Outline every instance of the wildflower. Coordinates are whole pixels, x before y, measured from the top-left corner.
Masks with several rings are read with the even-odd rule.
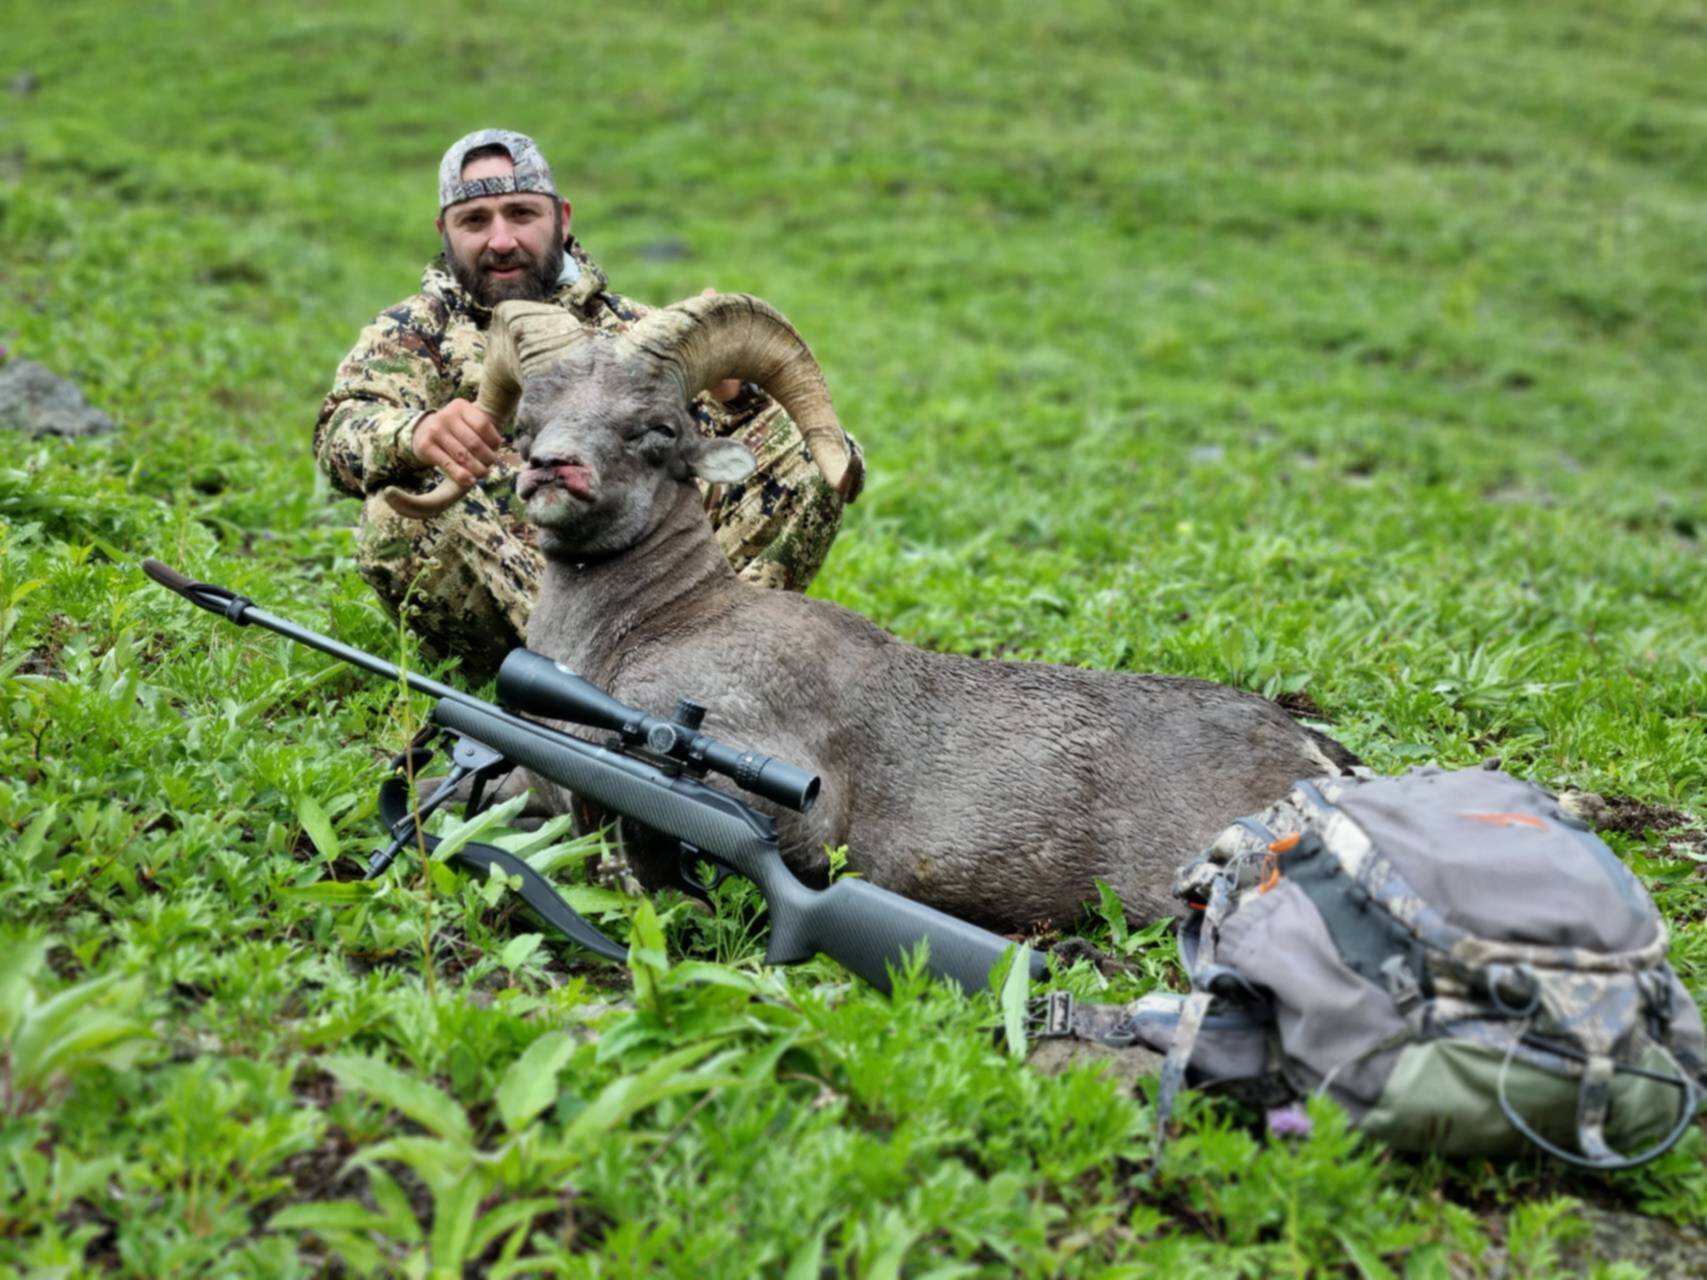
[[[1312,1122],[1305,1110],[1297,1102],[1286,1106],[1269,1110],[1267,1114],[1267,1126],[1270,1134],[1279,1137],[1308,1138],[1312,1129]]]

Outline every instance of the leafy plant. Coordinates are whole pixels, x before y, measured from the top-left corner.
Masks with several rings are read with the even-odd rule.
[[[135,1017],[144,998],[142,980],[115,973],[99,976],[44,995],[37,980],[45,966],[51,938],[10,939],[0,945],[0,1114],[12,1119],[38,1111],[76,1077],[98,1068],[121,1069],[132,1065],[154,1037],[148,1025]]]

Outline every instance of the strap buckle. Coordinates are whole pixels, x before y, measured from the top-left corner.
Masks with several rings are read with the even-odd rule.
[[[1029,1038],[1038,1039],[1064,1038],[1073,1034],[1072,1017],[1074,1002],[1072,995],[1064,991],[1050,991],[1040,998],[1030,1002],[1027,1012],[1026,1031]]]
[[[1380,969],[1396,1008],[1402,1016],[1407,1014],[1423,1001],[1424,995],[1421,984],[1411,967],[1406,956],[1402,954],[1394,954],[1381,964]]]

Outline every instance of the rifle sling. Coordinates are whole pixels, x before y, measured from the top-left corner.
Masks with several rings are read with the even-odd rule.
[[[573,942],[595,954],[618,963],[627,963],[628,948],[614,941],[578,914],[546,878],[522,859],[495,846],[470,841],[450,857],[468,870],[484,878],[490,866],[498,866],[503,874],[521,879],[520,897],[538,918]],[[382,784],[379,797],[379,812],[387,827],[394,830],[409,817],[408,790],[404,778],[390,778]],[[422,833],[424,845],[429,854],[441,843],[437,837]]]

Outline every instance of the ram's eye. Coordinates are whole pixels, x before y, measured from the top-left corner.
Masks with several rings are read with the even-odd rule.
[[[657,434],[668,440],[674,440],[677,435],[676,429],[669,424],[659,422],[648,425],[648,434]]]

